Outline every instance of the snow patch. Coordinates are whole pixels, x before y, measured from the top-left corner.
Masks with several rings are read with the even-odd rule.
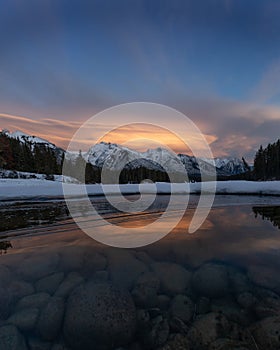
[[[57,181],[37,180],[31,179],[27,180],[17,179],[0,179],[0,200],[15,199],[23,199],[43,197],[54,198],[63,197],[63,192],[62,183]],[[170,194],[172,185],[172,193],[177,194],[200,194],[201,183],[197,183],[183,183],[179,184],[161,183],[151,184],[147,183],[143,184],[107,185],[93,184],[95,185],[86,185],[87,193],[92,196],[103,195],[105,189],[106,195],[112,195],[117,194],[120,189],[123,194],[138,194],[140,188],[142,193],[151,194],[157,193],[162,194]],[[275,195],[280,196],[280,181],[255,182],[249,181],[217,181],[216,194],[271,195]],[[74,197],[80,196],[82,184],[66,184],[70,193]],[[207,192],[212,194],[213,188],[213,182],[204,183]]]

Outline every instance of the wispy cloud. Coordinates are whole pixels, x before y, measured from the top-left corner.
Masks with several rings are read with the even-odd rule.
[[[279,138],[280,122],[280,106],[267,106],[251,103],[243,103],[231,100],[219,99],[208,99],[198,100],[176,97],[176,102],[169,96],[168,103],[184,113],[196,123],[202,131],[210,145],[215,156],[226,156],[231,155],[240,157],[244,156],[251,162],[260,144],[266,144]],[[133,139],[135,143],[129,142],[128,145],[142,151],[150,147],[155,147],[157,142],[162,145],[166,145],[177,152],[186,152],[186,146],[173,135],[165,130],[144,125],[127,125],[115,130],[113,129],[118,126],[109,120],[103,124],[94,125],[93,131],[78,146],[86,149],[96,141],[100,134],[104,135],[103,141],[127,144],[127,139]],[[19,129],[27,133],[37,135],[53,142],[62,147],[67,148],[69,141],[85,120],[66,121],[48,118],[35,120],[27,117],[0,113],[0,124],[2,128],[6,128],[13,131]],[[105,135],[109,126],[113,130],[110,134]],[[172,120],[170,120],[170,130],[172,130]]]
[[[280,98],[280,58],[279,58],[268,65],[268,66],[264,71],[260,80],[252,91],[250,96],[252,100],[261,103],[266,103],[275,98],[276,97]]]
[[[189,151],[188,146],[177,136],[173,132],[155,125],[137,124],[124,125],[119,127],[109,119],[105,124],[99,124],[89,123],[83,136],[79,138],[76,144],[77,149],[86,150],[95,143],[103,141],[108,142],[112,142],[129,146],[140,151],[144,151],[154,146],[168,147],[177,153]],[[0,125],[4,128],[13,131],[18,130],[47,139],[52,142],[66,149],[72,137],[83,123],[74,121],[69,122],[53,119],[47,119],[35,120],[30,118],[0,113]],[[213,143],[217,138],[213,135],[204,134],[209,144]],[[192,138],[192,134],[188,136],[189,142],[196,142]],[[112,130],[108,133],[108,129]],[[172,130],[171,125],[169,130]]]
[[[43,119],[35,120],[27,117],[0,113],[0,124],[3,129],[7,129],[13,131],[20,130],[29,134],[35,135],[41,137],[50,141],[66,149],[70,139],[80,124],[79,122],[65,122],[60,120],[52,119]]]

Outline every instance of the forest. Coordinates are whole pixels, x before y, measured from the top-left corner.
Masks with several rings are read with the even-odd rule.
[[[255,156],[254,163],[254,176],[256,180],[280,180],[280,139],[274,143],[270,144],[266,147],[260,146],[260,147]]]
[[[25,143],[20,142],[18,139],[10,138],[3,133],[0,133],[0,168],[9,170],[13,170],[25,172],[37,173],[49,175],[56,174],[61,174],[62,168],[63,156],[62,152],[59,157],[58,152],[54,149],[52,149],[43,144],[32,144],[27,142]]]

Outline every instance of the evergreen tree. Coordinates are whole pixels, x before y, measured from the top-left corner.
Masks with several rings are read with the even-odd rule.
[[[260,147],[256,154],[254,161],[254,176],[256,180],[268,180],[275,179],[280,180],[280,139],[278,141],[272,144],[268,144],[267,148]]]

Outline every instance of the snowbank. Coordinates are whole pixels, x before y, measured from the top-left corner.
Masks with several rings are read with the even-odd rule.
[[[38,198],[56,198],[63,197],[62,182],[31,179],[0,179],[0,200]],[[216,194],[222,194],[275,195],[280,196],[280,181],[257,182],[243,181],[221,181],[217,183]],[[167,183],[162,183],[152,184],[146,183],[141,185],[133,184],[120,185],[120,188],[123,194],[135,194],[139,193],[139,185],[142,193],[152,193],[169,194],[171,190],[171,184]],[[117,194],[119,189],[118,185],[106,185],[102,186],[98,184],[96,185],[85,185],[89,195],[104,195],[103,188],[107,194]],[[173,193],[180,194],[200,194],[200,183],[187,183],[185,184],[172,184]],[[79,196],[83,185],[75,184],[63,184],[67,187],[67,191],[74,197]],[[213,183],[205,183],[206,192],[212,192]]]
[[[63,175],[50,175],[33,173],[29,172],[25,172],[10,170],[6,170],[0,169],[0,178],[3,179],[12,179],[37,180],[48,180],[61,182],[74,183],[78,184],[79,182],[78,180],[72,177]]]

